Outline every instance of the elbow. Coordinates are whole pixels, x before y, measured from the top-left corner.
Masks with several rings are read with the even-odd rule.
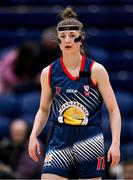
[[[43,113],[44,113],[48,114],[50,110],[49,109],[48,107],[44,106],[40,106],[39,110]]]
[[[108,110],[110,115],[113,116],[118,117],[116,118],[121,119],[121,115],[120,110],[118,106],[114,107],[109,108],[109,110]]]

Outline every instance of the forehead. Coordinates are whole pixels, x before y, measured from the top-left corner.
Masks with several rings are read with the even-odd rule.
[[[80,31],[72,30],[68,30],[66,31],[58,31],[58,35],[63,35],[61,34],[66,35],[72,34],[79,35],[80,33]]]

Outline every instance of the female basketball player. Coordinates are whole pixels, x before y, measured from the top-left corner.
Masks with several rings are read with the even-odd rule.
[[[119,148],[120,144],[120,139],[121,119],[119,109],[112,89],[109,80],[108,74],[104,67],[88,58],[83,54],[81,49],[84,38],[83,30],[83,26],[81,22],[77,20],[76,15],[71,8],[67,8],[63,11],[62,16],[63,20],[60,21],[57,26],[57,33],[59,45],[62,52],[62,57],[58,59],[53,63],[42,71],[41,77],[42,93],[41,92],[40,106],[35,118],[33,129],[31,133],[29,144],[29,155],[34,161],[38,161],[37,153],[38,155],[40,152],[40,146],[37,139],[45,124],[50,111],[49,119],[54,122],[54,126],[48,144],[42,172],[42,179],[66,179],[70,178],[89,179],[101,179],[105,169],[104,162],[105,162],[104,145],[103,133],[101,127],[101,109],[103,101],[105,102],[109,113],[112,133],[112,143],[108,152],[107,158],[111,163],[111,168],[117,165],[120,159],[120,152]]]

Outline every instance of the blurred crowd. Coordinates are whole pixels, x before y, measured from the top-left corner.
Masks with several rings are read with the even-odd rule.
[[[40,74],[43,68],[50,64],[53,60],[58,58],[59,56],[59,51],[57,46],[56,35],[56,31],[54,27],[50,27],[44,31],[40,40],[40,43],[34,42],[36,41],[27,40],[23,42],[17,47],[13,47],[7,50],[0,58],[0,93],[2,93],[9,92],[7,93],[13,92],[26,91],[35,88],[39,88],[40,82]]]
[[[36,163],[33,162],[30,158],[28,154],[27,147],[28,149],[28,126],[25,120],[21,119],[16,119],[14,120],[13,120],[10,126],[10,132],[9,137],[3,138],[0,143],[0,155],[1,159],[0,164],[0,178],[4,179],[8,179],[33,178],[39,178],[41,173],[40,170],[43,164],[43,153],[44,147],[42,143],[42,152],[38,162]]]
[[[36,179],[40,178],[41,171],[43,164],[43,159],[45,152],[46,145],[48,140],[50,131],[52,127],[52,123],[48,122],[44,130],[39,138],[42,148],[42,152],[37,163],[33,162],[29,157],[27,149],[29,135],[33,124],[34,116],[39,105],[40,89],[40,76],[42,69],[61,56],[61,53],[57,44],[56,29],[53,25],[45,29],[42,33],[39,41],[25,40],[16,46],[10,46],[0,51],[0,179]],[[119,166],[110,170],[108,162],[106,162],[106,174],[105,179],[133,179],[133,143],[132,139],[133,135],[132,130],[132,102],[133,96],[131,92],[124,93],[119,92],[118,101],[122,115],[122,138],[123,145],[121,149],[125,157],[121,159]],[[111,77],[118,86],[119,84],[118,77],[121,82],[128,83],[120,86],[121,90],[128,88],[130,89],[130,83],[126,80],[128,71],[121,71],[121,66],[126,67],[123,60],[119,61],[120,56],[117,58],[117,53],[108,53],[105,48],[87,45],[85,48],[85,54],[99,62],[107,65],[108,69],[114,71]],[[106,137],[109,138],[109,132],[108,125],[104,122],[108,121],[106,113],[103,112],[104,125]],[[94,28],[92,28],[93,35],[92,39],[97,35],[98,31]],[[96,6],[90,6],[94,11],[91,13],[97,12]],[[131,61],[130,57],[132,57],[130,51],[125,52],[129,52],[127,60]],[[115,70],[120,70],[116,74]],[[133,78],[129,75],[129,80]],[[130,31],[129,39],[132,32]],[[103,38],[103,34],[99,33]],[[109,61],[111,65],[108,67]],[[113,47],[115,44],[113,41]],[[119,55],[122,55],[121,51]],[[108,149],[108,144],[106,144]]]
[[[29,134],[34,120],[35,108],[33,112],[31,107],[34,103],[33,99],[37,97],[36,92],[39,97],[40,93],[40,74],[43,68],[50,64],[54,60],[60,57],[60,53],[57,42],[56,36],[56,32],[55,27],[50,27],[44,31],[40,39],[40,43],[33,41],[27,40],[23,42],[17,47],[12,47],[3,53],[0,60],[0,98],[3,102],[6,101],[2,107],[8,112],[13,106],[9,99],[14,97],[18,100],[14,109],[15,112],[19,109],[17,113],[13,113],[13,116],[10,116],[9,123],[5,128],[8,126],[6,134],[1,134],[0,145],[0,178],[3,179],[9,179],[7,178],[16,179],[26,178],[31,179],[40,178],[41,173],[41,169],[43,165],[43,159],[45,152],[45,148],[48,140],[49,134],[52,124],[48,122],[45,129],[43,133],[39,138],[42,146],[42,152],[37,163],[33,162],[30,158],[27,151]],[[133,163],[128,161],[124,163],[120,163],[119,167],[115,169],[109,170],[109,165],[106,161],[106,174],[105,178],[118,179],[132,177]],[[24,107],[25,105],[24,115],[28,109],[31,109],[30,113],[26,116],[22,116],[21,110],[21,106],[19,106],[23,101],[20,97],[24,96],[27,100],[27,93],[30,97],[33,91],[30,101],[26,101]],[[95,52],[87,47],[85,47],[85,52],[87,56],[92,57]],[[7,97],[8,94],[8,100],[2,98],[5,96]],[[4,117],[0,115],[0,120]],[[1,106],[1,115],[3,112]],[[38,97],[36,101],[40,100]],[[4,133],[6,131],[3,129]]]
[[[26,96],[31,93],[35,91],[39,97],[40,93],[40,76],[42,69],[48,65],[54,60],[58,58],[60,54],[57,44],[56,37],[56,31],[54,27],[50,27],[43,32],[40,39],[40,43],[34,41],[28,40],[24,41],[17,47],[11,47],[2,54],[0,58],[0,99],[2,104],[2,100],[6,104],[0,106],[3,106],[0,111],[0,122],[5,115],[2,110],[2,108],[8,113],[11,105],[10,98],[15,96],[17,100],[21,96]],[[40,137],[40,141],[42,146],[42,151],[38,162],[36,163],[29,157],[28,152],[28,140],[31,129],[33,123],[35,110],[30,112],[29,117],[23,118],[19,109],[18,112],[12,116],[10,116],[8,125],[2,127],[3,124],[0,123],[3,130],[0,136],[0,179],[23,179],[21,178],[35,179],[40,178],[41,173],[41,169],[43,165],[43,159],[45,151],[46,144],[48,139],[48,127],[50,127],[50,123],[46,126],[46,130],[44,130],[44,134]],[[27,106],[37,106],[37,103],[33,104],[33,97],[32,95],[30,105],[28,102]],[[15,107],[18,107],[21,102],[20,98],[19,103],[17,102]],[[2,98],[6,96],[6,100]],[[17,111],[17,109],[14,108],[14,111]],[[38,97],[36,101],[40,100]],[[6,130],[6,136],[3,132],[5,132]]]

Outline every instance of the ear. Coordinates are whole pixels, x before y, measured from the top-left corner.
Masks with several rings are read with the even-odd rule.
[[[58,38],[57,37],[57,41],[60,45],[61,44],[61,40]]]

